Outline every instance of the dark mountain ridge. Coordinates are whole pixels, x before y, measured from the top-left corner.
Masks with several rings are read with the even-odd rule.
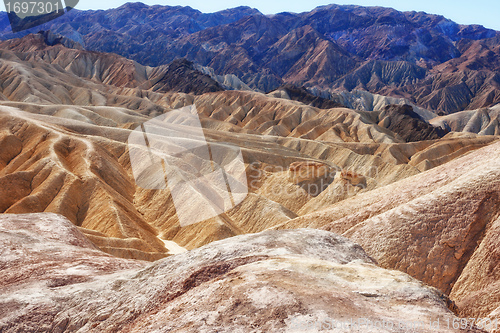
[[[395,133],[399,134],[404,140],[406,142],[414,142],[426,140],[434,140],[444,137],[449,131],[441,128],[432,126],[423,119],[416,113],[414,112],[412,107],[408,105],[389,105],[384,108],[384,110],[378,115],[379,125],[390,130]]]

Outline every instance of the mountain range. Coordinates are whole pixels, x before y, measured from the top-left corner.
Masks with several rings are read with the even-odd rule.
[[[264,15],[257,10],[247,7],[240,7],[209,14],[202,13],[189,7],[149,6],[139,3],[128,3],[118,8],[102,11],[83,11],[73,10],[65,15],[39,27],[65,36],[81,44],[86,50],[115,53],[148,66],[166,65],[178,58],[185,58],[201,66],[209,67],[218,75],[234,75],[251,88],[259,91],[268,92],[288,83],[305,87],[324,97],[335,99],[338,92],[363,90],[375,94],[401,98],[442,115],[464,110],[490,106],[500,102],[500,78],[497,73],[500,68],[500,33],[477,25],[460,25],[440,16],[417,12],[399,12],[390,8],[330,5],[316,8],[312,11],[298,14],[285,12],[273,15]],[[0,39],[6,39],[22,36],[32,31],[12,34],[5,17],[0,23]]]

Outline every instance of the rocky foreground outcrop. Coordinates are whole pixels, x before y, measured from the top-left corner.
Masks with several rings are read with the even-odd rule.
[[[341,234],[358,243],[384,267],[401,270],[445,292],[457,304],[459,313],[464,316],[475,317],[497,317],[500,306],[500,261],[498,241],[500,234],[500,143],[495,143],[487,147],[477,150],[438,167],[383,187],[366,192],[286,222],[281,228],[293,228],[308,227],[321,228]]]
[[[335,324],[340,332],[408,332],[417,327],[419,332],[437,332],[435,326],[439,319],[439,332],[484,332],[474,327],[456,330],[447,328],[446,324],[458,319],[447,307],[450,303],[440,292],[401,272],[380,268],[359,246],[345,238],[326,231],[303,229],[288,231],[270,231],[223,240],[195,250],[152,263],[115,258],[96,249],[66,218],[53,214],[28,214],[24,215],[0,215],[0,293],[0,331],[5,332],[302,332],[328,331]],[[382,329],[372,327],[383,324]]]

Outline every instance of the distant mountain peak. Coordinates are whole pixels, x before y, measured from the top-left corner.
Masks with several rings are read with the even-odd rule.
[[[44,41],[48,46],[52,46],[60,44],[67,48],[69,48],[83,50],[83,46],[79,43],[72,40],[60,34],[54,33],[50,31],[44,31],[42,30],[38,32],[38,35],[40,35],[43,37]]]
[[[167,66],[166,70],[162,70],[162,68],[156,68],[162,73],[155,79],[153,79],[153,84],[151,88],[153,91],[162,92],[172,91],[177,92],[200,94],[211,92],[222,91],[224,90],[219,83],[214,80],[209,76],[197,70],[192,62],[184,58],[180,58],[175,60]]]
[[[119,9],[139,9],[148,8],[149,6],[141,2],[128,2],[116,8]]]

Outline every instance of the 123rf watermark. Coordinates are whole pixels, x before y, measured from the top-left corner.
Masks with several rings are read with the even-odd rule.
[[[382,320],[364,318],[338,319],[327,319],[319,321],[301,319],[299,318],[292,318],[290,324],[291,331],[297,332],[329,330],[337,329],[348,330],[364,330],[369,331],[386,330],[401,329],[410,332],[418,332],[423,329],[429,329],[438,332],[443,329],[454,329],[458,330],[473,329],[484,329],[488,331],[497,330],[499,326],[498,319],[482,318],[438,318],[429,322],[419,321],[389,320],[381,319]]]
[[[78,4],[79,0],[64,0],[64,5],[61,0],[4,0],[5,7],[11,26],[13,33],[18,32],[38,26],[60,17],[73,8]]]

